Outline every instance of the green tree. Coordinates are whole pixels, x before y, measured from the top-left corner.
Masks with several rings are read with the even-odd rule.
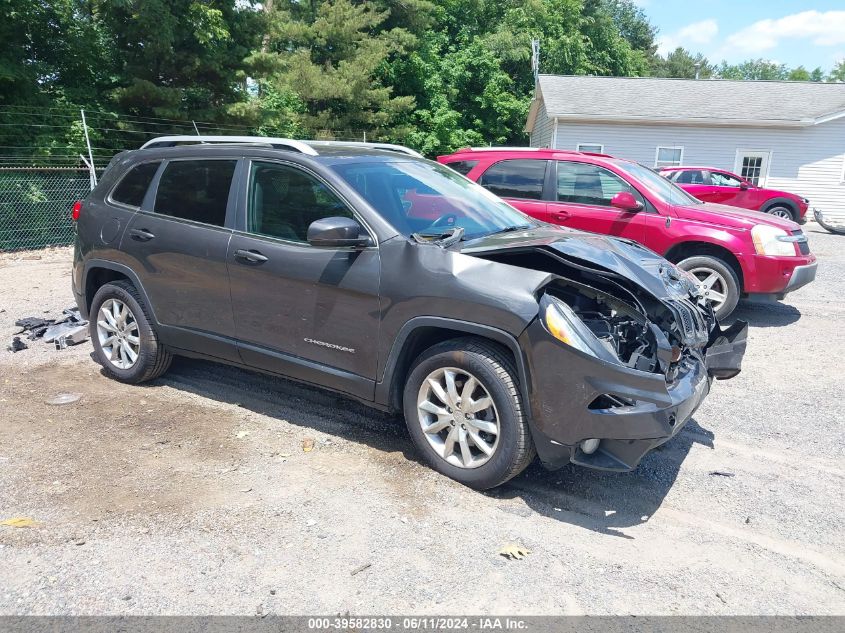
[[[661,77],[694,79],[698,71],[699,78],[704,79],[712,77],[716,69],[700,52],[694,56],[684,48],[679,47],[667,54],[665,58],[659,56],[653,66],[653,75]]]
[[[719,67],[717,73],[720,78],[727,79],[760,80],[783,80],[788,78],[788,67],[784,64],[778,64],[769,60],[759,59],[755,59],[745,61],[737,65],[730,65],[723,61]]]
[[[787,76],[788,80],[793,81],[811,81],[811,73],[806,69],[802,66],[799,66],[790,70]]]
[[[816,67],[810,74],[810,81],[817,82],[824,82],[824,72],[821,67]]]
[[[845,59],[838,62],[831,71],[828,77],[828,81],[835,82],[845,82]]]

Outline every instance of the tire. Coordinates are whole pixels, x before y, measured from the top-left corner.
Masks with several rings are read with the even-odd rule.
[[[775,205],[765,210],[767,214],[769,214],[786,219],[797,222],[797,215],[793,209],[784,205]]]
[[[524,412],[516,371],[510,359],[498,346],[476,338],[460,338],[438,344],[423,352],[415,361],[407,378],[403,394],[404,415],[409,432],[418,451],[433,469],[469,487],[480,490],[496,487],[517,475],[529,465],[536,453]],[[426,401],[425,394],[449,411],[449,403],[437,397],[428,379],[443,374],[444,395],[448,396],[447,372],[453,372],[454,392],[459,398],[451,413],[442,416],[419,410],[419,404]],[[449,421],[440,433],[424,432],[424,420],[431,423],[429,429]],[[469,377],[475,378],[477,385],[466,395]],[[489,400],[491,404],[486,409],[474,409]],[[480,443],[487,445],[490,453],[480,450]],[[446,446],[453,446],[453,452],[446,457]],[[472,459],[467,463],[464,446]],[[497,432],[493,434],[485,430],[497,427]],[[457,440],[449,444],[450,435]]]
[[[679,262],[677,267],[692,273],[701,281],[711,279],[714,273],[718,278],[718,283],[724,290],[725,299],[718,308],[714,305],[714,309],[717,319],[722,320],[731,314],[736,307],[740,296],[739,280],[732,267],[723,260],[715,256],[708,255],[690,257]],[[712,288],[717,287],[715,282],[710,289],[705,289],[705,293],[713,292]]]
[[[148,312],[138,290],[129,281],[115,281],[102,286],[95,294],[90,311],[90,334],[94,347],[97,360],[103,367],[106,374],[110,377],[123,383],[138,384],[157,378],[167,371],[172,361],[172,355],[159,341]],[[123,320],[127,325],[123,328],[126,345],[136,351],[136,358],[127,366],[120,366],[132,359],[121,343],[105,344],[113,337],[115,326],[107,320],[101,310],[106,303],[113,319],[115,303],[123,305],[129,311]]]

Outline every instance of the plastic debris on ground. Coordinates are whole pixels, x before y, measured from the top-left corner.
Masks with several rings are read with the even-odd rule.
[[[57,319],[48,319],[37,317],[27,317],[17,320],[14,324],[23,329],[18,334],[27,333],[27,340],[34,340],[40,339],[48,343],[54,343],[57,350],[63,349],[70,345],[74,345],[84,342],[89,338],[88,327],[88,321],[82,318],[78,309],[74,308],[69,308],[62,311],[63,316]],[[20,336],[15,336],[9,348],[13,353],[29,347],[20,338]]]

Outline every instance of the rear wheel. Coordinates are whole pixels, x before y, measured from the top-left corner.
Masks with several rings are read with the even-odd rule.
[[[127,281],[116,281],[104,285],[95,293],[90,312],[90,332],[97,359],[109,376],[120,381],[134,384],[154,379],[161,375],[169,368],[172,358],[171,354],[159,341],[136,288]]]
[[[776,205],[766,210],[766,213],[781,218],[793,221],[797,221],[797,218],[793,210],[786,206],[780,205]]]
[[[481,340],[464,338],[441,343],[424,352],[414,363],[404,389],[404,413],[409,432],[417,448],[428,464],[438,471],[472,488],[487,489],[500,485],[520,473],[533,459],[535,451],[523,410],[515,369],[506,354],[496,346]]]
[[[738,277],[729,265],[717,257],[708,255],[706,256],[694,256],[683,260],[677,264],[679,268],[689,272],[698,279],[698,286],[705,298],[711,305],[718,319],[722,320],[733,312],[739,300],[740,293]]]

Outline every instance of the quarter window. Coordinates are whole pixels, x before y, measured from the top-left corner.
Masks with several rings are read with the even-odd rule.
[[[160,165],[160,161],[145,163],[135,166],[125,175],[111,194],[111,199],[116,202],[130,206],[136,207],[140,207],[146,194],[148,188]]]
[[[237,160],[181,160],[168,163],[159,181],[154,210],[160,214],[217,226],[224,226],[229,192]]]
[[[559,161],[557,173],[557,201],[602,206],[609,206],[612,199],[615,195],[623,191],[627,191],[633,194],[636,199],[644,203],[642,196],[633,187],[616,175],[601,167],[590,164]]]
[[[656,152],[655,167],[677,166],[682,164],[683,154],[683,147],[672,147],[658,146]]]
[[[477,160],[466,160],[464,161],[458,161],[447,163],[446,162],[446,166],[461,174],[465,176],[476,166],[479,161]]]
[[[323,183],[298,168],[274,163],[254,162],[251,169],[248,205],[248,230],[252,233],[299,242],[307,242],[307,229],[312,222],[329,217],[354,217],[348,206]]]
[[[494,194],[503,198],[542,199],[543,187],[547,163],[549,161],[534,159],[517,159],[498,162],[487,169],[478,182]]]

